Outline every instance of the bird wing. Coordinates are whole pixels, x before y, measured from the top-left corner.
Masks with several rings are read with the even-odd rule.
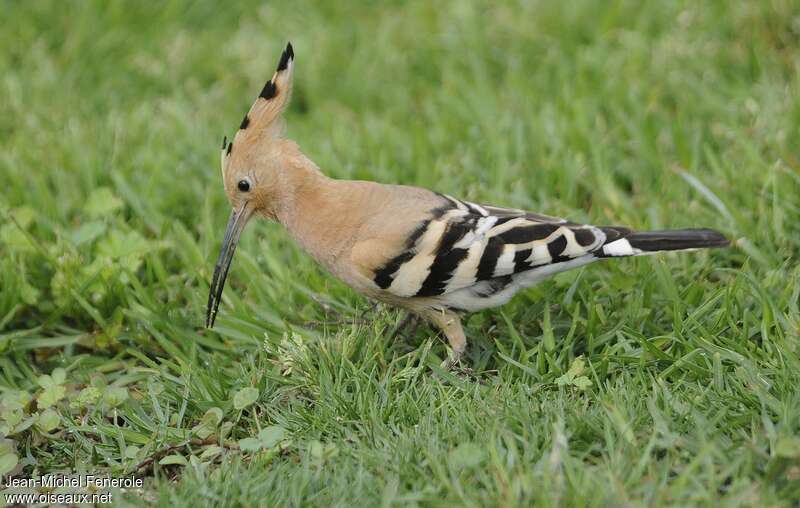
[[[432,210],[429,218],[421,222],[408,237],[403,250],[375,270],[373,281],[380,288],[397,297],[436,297],[474,286],[481,282],[515,275],[545,266],[564,262],[591,254],[606,242],[609,231],[594,226],[575,224],[560,218],[532,213],[522,210],[480,205],[442,195],[442,205]]]

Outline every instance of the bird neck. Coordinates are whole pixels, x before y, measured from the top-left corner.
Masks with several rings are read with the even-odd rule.
[[[334,179],[324,175],[310,159],[301,154],[291,160],[283,179],[281,196],[274,218],[283,225],[300,246],[320,262],[330,268],[332,262],[347,244],[348,234],[353,217],[353,204],[349,198],[348,181]]]

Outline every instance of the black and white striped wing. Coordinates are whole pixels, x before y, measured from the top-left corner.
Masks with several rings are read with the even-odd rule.
[[[518,275],[537,270],[547,266],[585,257],[601,247],[606,241],[607,234],[598,227],[570,223],[563,219],[530,213],[520,210],[483,206],[444,196],[446,205],[432,211],[431,219],[422,222],[408,239],[405,250],[376,271],[374,281],[380,288],[398,297],[440,297],[468,288],[489,289],[502,287],[491,282],[508,283]]]

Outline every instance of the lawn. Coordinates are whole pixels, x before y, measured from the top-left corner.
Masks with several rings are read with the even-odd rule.
[[[143,488],[113,491],[117,503],[196,506],[782,506],[800,503],[800,119],[800,8],[790,0],[735,2],[535,1],[505,2],[298,2],[3,2],[0,59],[0,472],[24,479],[55,471],[142,477]],[[219,149],[223,135],[232,136],[289,40],[296,50],[295,89],[287,119],[288,133],[329,176],[424,186],[477,202],[519,207],[587,222],[655,229],[701,226],[719,229],[734,241],[729,249],[611,261],[563,274],[516,297],[505,307],[472,315],[467,322],[469,372],[440,370],[446,345],[431,327],[391,338],[404,313],[371,303],[319,269],[276,224],[260,221],[243,234],[214,330],[203,329],[209,282],[229,211],[220,178]]]

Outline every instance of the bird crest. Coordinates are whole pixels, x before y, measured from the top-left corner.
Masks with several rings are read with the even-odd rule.
[[[294,53],[291,43],[288,43],[281,56],[274,74],[266,83],[241,122],[238,131],[230,141],[225,137],[222,144],[221,155],[221,162],[223,177],[230,160],[238,148],[254,142],[272,138],[282,137],[284,133],[283,114],[290,101],[294,63]]]

